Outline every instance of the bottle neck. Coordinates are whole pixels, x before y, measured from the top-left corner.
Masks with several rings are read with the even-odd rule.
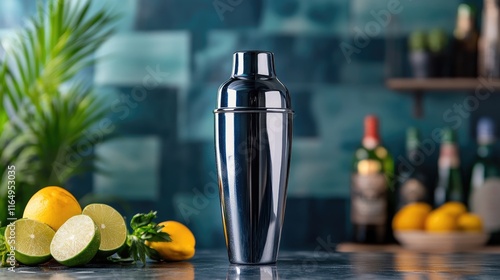
[[[366,148],[371,150],[380,145],[380,138],[378,130],[378,120],[375,116],[371,115],[365,118],[364,127],[364,136],[362,141],[362,145]]]
[[[477,156],[480,158],[491,158],[493,155],[493,148],[492,143],[480,143],[478,146],[477,152]]]
[[[236,77],[246,79],[268,78],[272,78],[276,76],[274,66],[274,57],[271,52],[257,51],[242,51],[234,53],[233,60],[233,66],[232,77]]]
[[[454,143],[444,143],[442,144],[441,145],[440,154],[438,164],[439,168],[444,169],[455,169],[459,168],[460,165],[460,161],[458,149],[457,145]]]

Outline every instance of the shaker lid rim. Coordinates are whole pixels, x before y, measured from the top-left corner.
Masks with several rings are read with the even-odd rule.
[[[213,111],[215,114],[220,113],[270,113],[268,112],[275,113],[287,113],[294,114],[294,110],[287,108],[265,108],[245,107],[241,107],[235,108],[227,107],[225,108],[220,108],[216,109]]]

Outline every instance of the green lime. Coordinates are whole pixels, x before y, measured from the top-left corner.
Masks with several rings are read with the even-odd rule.
[[[90,204],[84,208],[82,214],[90,216],[97,225],[101,234],[101,241],[98,253],[98,257],[106,257],[112,255],[120,249],[126,241],[128,232],[125,221],[121,214],[116,210],[110,206],[103,204]]]
[[[89,216],[85,215],[76,215],[67,220],[58,230],[54,236],[50,245],[50,251],[55,260],[64,265],[69,266],[79,266],[88,263],[96,254],[99,248],[100,242],[100,232],[97,226]]]
[[[12,249],[14,249],[16,260],[25,265],[35,265],[47,262],[51,259],[50,246],[52,240],[54,236],[55,232],[51,227],[43,223],[29,219],[20,219],[11,224],[6,227],[5,236],[7,241],[11,240],[16,241],[11,243]]]

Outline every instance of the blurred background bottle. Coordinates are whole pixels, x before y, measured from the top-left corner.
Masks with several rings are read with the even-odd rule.
[[[424,164],[425,156],[419,151],[420,145],[420,137],[419,130],[413,126],[407,129],[406,142],[406,157],[401,157],[399,161],[397,169],[399,173],[397,179],[398,186],[397,195],[398,193],[397,206],[398,210],[409,203],[416,202],[424,202],[431,203],[431,192],[429,189],[428,177],[425,172],[423,164]]]
[[[453,76],[458,77],[477,77],[478,51],[478,44],[479,34],[476,25],[476,13],[475,8],[471,5],[463,3],[458,6],[456,25],[453,34],[453,46],[452,65],[451,67]]]
[[[394,173],[394,165],[393,160],[386,148],[381,145],[378,128],[378,120],[376,116],[370,115],[365,118],[364,125],[365,129],[361,147],[357,149],[354,155],[351,194],[351,220],[353,228],[353,241],[363,243],[382,243],[386,241],[388,237],[389,205],[389,190],[391,179]]]
[[[482,23],[481,30],[482,28],[481,37],[479,43],[479,74],[484,77],[500,77],[500,10],[500,2],[497,0],[484,0]]]
[[[488,118],[482,118],[478,121],[477,128],[477,145],[478,145],[476,158],[472,169],[471,180],[471,192],[482,187],[487,179],[493,177],[499,177],[500,173],[500,170],[493,157],[493,145],[495,141],[494,128],[494,122]]]
[[[482,118],[478,121],[477,128],[477,155],[471,173],[471,191],[469,201],[471,211],[477,214],[482,218],[485,230],[491,234],[490,243],[496,244],[500,244],[500,203],[497,201],[500,196],[500,168],[495,160],[493,149],[495,141],[494,121],[488,118]]]
[[[451,128],[443,128],[442,141],[440,149],[440,153],[438,163],[438,181],[434,195],[434,202],[435,206],[439,206],[448,201],[455,201],[464,202],[464,190],[462,182],[460,167],[460,159],[455,133]]]

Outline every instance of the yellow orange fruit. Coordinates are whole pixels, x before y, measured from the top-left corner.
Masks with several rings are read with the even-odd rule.
[[[407,205],[397,212],[393,219],[392,224],[394,230],[424,230],[425,226],[425,222],[428,215],[432,209],[430,205],[425,203],[417,203],[419,202]]]
[[[452,201],[444,204],[437,209],[438,210],[444,211],[452,215],[456,218],[457,218],[461,215],[467,213],[467,209],[465,205],[463,203],[454,201]]]
[[[457,221],[458,227],[459,230],[471,232],[482,232],[483,230],[483,225],[482,220],[478,215],[470,213],[466,213],[459,216]]]
[[[456,217],[452,214],[446,211],[438,209],[431,212],[428,216],[425,223],[425,229],[430,232],[450,232],[454,231],[458,229]]]
[[[23,218],[29,218],[46,224],[56,231],[71,217],[81,214],[82,210],[76,198],[69,192],[61,187],[53,186],[49,186],[40,190],[31,197],[27,204],[23,214]]]
[[[172,241],[170,242],[152,242],[146,241],[145,244],[149,247],[157,251],[161,258],[161,259],[169,261],[178,261],[187,260],[193,257],[195,253],[195,238],[192,232],[184,225],[176,221],[166,221],[158,224],[164,226],[161,231],[168,233]]]

